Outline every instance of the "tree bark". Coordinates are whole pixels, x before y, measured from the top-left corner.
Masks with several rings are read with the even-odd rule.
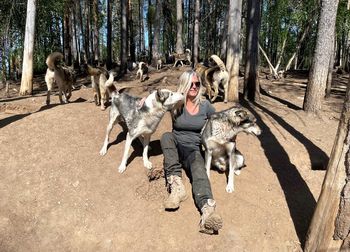
[[[228,39],[229,43],[227,48],[226,67],[229,72],[230,78],[229,82],[228,97],[228,101],[239,102],[239,94],[238,90],[239,86],[239,73],[240,51],[240,38],[241,24],[242,0],[229,0],[229,10],[228,35]]]
[[[195,20],[193,36],[194,36],[193,41],[193,63],[195,66],[198,62],[199,50],[199,26],[200,4],[200,0],[195,0]]]
[[[107,59],[106,61],[107,69],[110,69],[112,65],[112,12],[113,0],[107,0]]]
[[[36,0],[28,0],[27,5],[27,15],[26,20],[25,37],[24,44],[23,61],[23,65],[22,70],[23,68],[22,76],[21,80],[20,95],[25,95],[32,94],[33,88],[33,52],[34,48],[35,30],[36,3]]]
[[[260,98],[259,82],[258,75],[258,50],[260,19],[260,1],[252,0],[248,0],[247,16],[247,26],[246,57],[246,61],[244,83],[244,97],[251,101],[259,100]]]
[[[325,94],[326,82],[328,73],[329,63],[330,54],[332,50],[332,42],[334,35],[334,29],[336,18],[337,9],[339,0],[323,0],[318,28],[318,32],[316,46],[312,65],[309,76],[309,80],[306,91],[304,101],[303,108],[307,113],[311,114],[315,114],[320,110],[322,106],[322,102]]]
[[[176,49],[176,53],[181,54],[184,52],[183,49],[182,31],[183,25],[183,15],[182,4],[182,0],[176,0],[176,14],[177,30]]]
[[[127,19],[128,21],[127,12],[128,14],[127,8],[128,8],[127,4],[127,0],[121,0],[121,49],[120,53],[121,63],[120,74],[122,75],[126,73],[127,67],[128,44],[128,32]]]
[[[335,229],[335,222],[338,210],[339,210],[340,195],[345,183],[345,180],[349,181],[345,173],[345,167],[349,173],[349,148],[350,136],[349,131],[350,109],[350,79],[349,81],[344,102],[343,111],[340,120],[336,137],[323,183],[320,195],[306,238],[305,251],[339,251],[343,241],[334,241],[333,236]],[[347,228],[349,228],[349,218],[347,215]],[[348,236],[349,231],[348,229],[347,234]]]
[[[98,0],[93,0],[93,18],[94,22],[93,26],[94,30],[93,37],[93,44],[94,56],[94,60],[97,61],[99,60],[99,34],[98,17]]]
[[[160,0],[156,0],[156,7],[155,9],[157,10],[155,14],[154,31],[153,45],[152,54],[152,63],[155,67],[157,63],[157,61],[160,57],[159,48],[160,28],[160,17],[161,7]]]

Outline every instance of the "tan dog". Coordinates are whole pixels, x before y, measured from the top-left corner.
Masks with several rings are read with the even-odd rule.
[[[206,92],[211,102],[215,101],[219,93],[220,87],[220,83],[223,87],[224,96],[224,100],[225,104],[227,101],[228,89],[228,85],[229,75],[224,63],[217,55],[213,55],[209,58],[215,65],[211,67],[207,67],[201,64],[197,64],[195,67],[195,70],[200,77],[201,77],[202,83],[206,89]]]
[[[59,97],[60,103],[68,103],[68,101],[71,96],[74,80],[75,82],[74,69],[71,67],[66,66],[62,63],[63,55],[59,52],[54,52],[49,55],[46,60],[46,63],[48,67],[45,77],[45,81],[48,89],[47,93],[47,97],[46,104],[49,105],[50,103],[50,95],[53,87],[56,82],[59,90]],[[63,98],[61,97],[63,93]]]
[[[96,106],[101,106],[101,110],[105,110],[106,108],[106,104],[109,98],[109,96],[106,85],[105,85],[109,75],[108,74],[107,70],[101,67],[97,67],[95,68],[89,65],[87,65],[87,72],[91,77],[92,86],[94,95],[94,99]]]

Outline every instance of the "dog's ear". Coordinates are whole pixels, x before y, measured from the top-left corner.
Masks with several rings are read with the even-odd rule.
[[[167,92],[163,92],[162,90],[158,89],[157,88],[156,94],[156,98],[162,103],[164,103],[167,98],[169,97],[169,93]]]
[[[235,112],[236,116],[238,116],[238,117],[242,119],[240,120],[245,120],[247,118],[248,114],[246,111],[242,110],[239,110]]]

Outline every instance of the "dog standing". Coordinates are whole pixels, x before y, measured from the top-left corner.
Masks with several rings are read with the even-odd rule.
[[[217,55],[213,55],[209,58],[213,65],[208,67],[202,64],[198,64],[195,66],[195,70],[201,78],[203,84],[206,89],[206,92],[211,102],[214,102],[219,94],[219,90],[224,93],[224,102],[227,103],[228,99],[228,85],[229,75],[225,65],[221,59]],[[222,90],[220,86],[224,87]]]
[[[94,99],[95,103],[97,106],[101,106],[101,110],[105,110],[105,105],[109,99],[107,88],[105,84],[109,75],[106,69],[105,69],[101,67],[94,68],[89,65],[87,65],[87,72],[91,77],[92,86],[94,94]]]
[[[174,67],[180,62],[182,67],[184,64],[184,62],[189,62],[190,66],[192,64],[191,59],[191,50],[186,48],[185,53],[181,54],[177,54],[177,53],[172,54],[173,58],[174,56],[175,62],[173,66]]]
[[[222,171],[225,171],[228,164],[229,169],[228,180],[226,190],[229,194],[234,191],[234,173],[239,176],[240,170],[244,165],[244,157],[236,148],[236,136],[241,132],[253,134],[257,136],[261,134],[261,129],[256,123],[256,118],[244,108],[240,106],[234,106],[232,108],[219,112],[213,114],[208,120],[202,130],[202,140],[205,150],[205,164],[208,177],[209,179],[211,165],[215,166]]]
[[[125,171],[129,150],[132,142],[135,138],[139,138],[143,144],[143,160],[144,166],[148,169],[152,169],[152,164],[148,158],[148,148],[151,136],[155,131],[165,113],[173,108],[176,104],[185,98],[182,94],[165,89],[161,89],[154,91],[149,95],[146,98],[142,107],[138,107],[142,98],[135,97],[125,93],[120,93],[116,90],[113,91],[113,80],[110,80],[110,76],[106,84],[111,90],[112,101],[106,135],[103,146],[100,151],[100,155],[106,155],[109,141],[109,135],[115,123],[119,123],[123,128],[123,130],[127,130],[126,141],[122,161],[118,170],[121,173]],[[143,140],[139,137],[143,136]]]
[[[68,103],[68,101],[71,96],[74,80],[75,82],[74,68],[65,66],[61,63],[63,59],[63,55],[59,52],[54,52],[49,55],[46,60],[46,63],[48,67],[45,77],[46,82],[48,91],[47,92],[47,97],[46,104],[49,105],[50,103],[50,96],[54,83],[56,83],[58,87],[59,91],[59,97],[60,103]],[[63,99],[61,98],[63,93]]]
[[[137,79],[139,74],[140,76],[140,82],[143,82],[148,76],[148,66],[143,62],[139,62],[138,67],[139,67],[136,74],[136,77]],[[145,79],[144,77],[145,75]]]

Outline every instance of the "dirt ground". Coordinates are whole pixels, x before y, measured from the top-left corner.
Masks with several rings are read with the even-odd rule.
[[[19,84],[11,84],[9,98],[4,98],[4,88],[1,89],[0,112],[0,251],[300,251],[319,195],[327,163],[336,134],[348,76],[335,76],[331,99],[324,102],[323,110],[319,117],[308,117],[301,109],[307,81],[307,74],[291,74],[281,81],[268,80],[262,73],[261,84],[264,91],[260,103],[241,102],[256,116],[263,131],[262,136],[239,135],[237,142],[238,148],[245,157],[247,166],[235,180],[235,190],[231,195],[225,191],[226,176],[213,170],[211,180],[213,193],[217,203],[217,210],[222,216],[225,225],[218,235],[209,236],[198,232],[200,214],[194,205],[193,197],[189,197],[176,212],[164,212],[162,203],[167,194],[164,179],[149,182],[142,161],[142,148],[137,144],[133,144],[126,172],[120,175],[117,170],[123,153],[125,136],[118,125],[112,131],[113,142],[109,147],[107,155],[102,157],[98,153],[102,145],[108,120],[108,110],[102,111],[93,102],[89,78],[79,78],[69,104],[59,105],[58,94],[51,98],[52,106],[45,106],[46,89],[42,75],[35,79],[35,94],[29,97],[18,97]],[[150,79],[141,84],[135,80],[135,73],[130,74],[129,80],[119,81],[121,85],[139,85],[128,90],[135,95],[144,96],[153,88],[166,87],[175,91],[178,76],[187,68],[168,69],[150,72]],[[159,141],[161,134],[171,129],[171,118],[167,113],[151,140],[150,159],[156,167],[162,167],[163,160]],[[232,106],[219,101],[213,104],[218,111]],[[184,174],[187,191],[191,196],[191,186],[188,179]]]

